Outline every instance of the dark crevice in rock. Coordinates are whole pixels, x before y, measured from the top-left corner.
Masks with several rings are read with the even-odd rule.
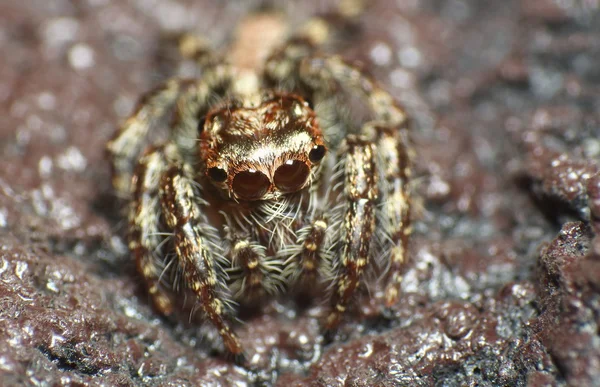
[[[73,372],[91,376],[95,376],[99,374],[100,370],[99,368],[89,363],[86,359],[85,354],[78,352],[73,344],[66,343],[57,348],[53,348],[43,345],[37,346],[38,350],[62,371]]]

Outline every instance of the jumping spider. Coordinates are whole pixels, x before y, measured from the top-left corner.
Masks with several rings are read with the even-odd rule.
[[[214,52],[196,40],[186,41],[183,51],[203,66],[202,77],[192,80],[172,79],[146,96],[107,146],[113,169],[113,183],[119,195],[128,198],[129,246],[157,310],[166,315],[174,311],[173,295],[165,290],[164,271],[177,270],[184,285],[196,295],[200,308],[219,333],[228,351],[237,356],[244,351],[230,324],[237,303],[247,303],[321,283],[328,287],[331,308],[323,328],[335,329],[370,266],[386,274],[385,300],[388,306],[397,302],[410,229],[408,185],[410,174],[407,115],[367,74],[336,56],[320,54],[327,18],[312,22],[312,28],[293,36],[268,57],[260,74],[253,77],[218,59]],[[369,116],[362,122],[343,122],[341,95],[357,96]],[[168,140],[158,141],[152,127],[172,116]]]

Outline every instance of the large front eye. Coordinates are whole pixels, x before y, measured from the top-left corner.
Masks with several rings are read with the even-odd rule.
[[[274,183],[279,190],[283,192],[293,192],[298,190],[303,187],[306,182],[310,172],[308,166],[304,162],[297,160],[289,160],[275,170],[274,179]]]
[[[232,184],[232,188],[237,197],[246,200],[254,200],[261,199],[267,192],[271,184],[268,177],[264,174],[255,170],[250,169],[239,173],[235,175]]]

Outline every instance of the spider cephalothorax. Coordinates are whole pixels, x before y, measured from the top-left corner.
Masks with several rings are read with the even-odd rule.
[[[322,132],[317,122],[315,114],[300,96],[269,91],[261,95],[258,101],[240,101],[236,103],[228,103],[223,107],[213,110],[208,114],[199,139],[199,148],[200,158],[212,183],[237,200],[274,200],[285,194],[299,191],[310,183],[313,172],[325,155],[326,150]]]
[[[364,73],[338,57],[319,54],[319,44],[326,40],[326,18],[310,22],[308,28],[274,51],[254,77],[216,58],[210,48],[189,39],[182,51],[204,67],[201,79],[189,80],[171,79],[145,97],[107,146],[113,169],[113,183],[120,196],[129,199],[129,246],[156,308],[165,315],[173,312],[174,300],[168,273],[173,272],[193,292],[205,317],[218,330],[228,351],[239,356],[243,349],[231,325],[237,304],[285,294],[303,286],[325,290],[331,307],[323,328],[335,329],[364,279],[364,272],[372,268],[379,274],[386,272],[385,302],[391,306],[398,298],[410,230],[408,182],[410,175],[407,116],[393,98]],[[342,106],[346,93],[361,100],[368,120],[350,123]],[[159,140],[151,128],[174,112],[168,140]]]

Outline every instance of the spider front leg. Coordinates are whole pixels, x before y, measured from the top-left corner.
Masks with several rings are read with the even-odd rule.
[[[153,123],[161,121],[172,107],[179,96],[181,90],[187,82],[180,79],[174,79],[167,82],[146,94],[141,98],[135,111],[121,126],[115,135],[107,145],[107,150],[112,165],[113,185],[120,197],[128,197],[131,193],[131,180],[136,159],[142,151],[153,140],[148,138]]]
[[[355,292],[360,282],[362,274],[370,259],[372,237],[374,233],[379,195],[375,148],[373,144],[361,138],[354,136],[348,136],[346,143],[347,147],[344,164],[344,190],[343,197],[347,204],[343,219],[340,239],[341,247],[340,266],[336,277],[332,299],[333,308],[326,320],[326,329],[331,330],[338,326],[348,304]]]
[[[158,196],[161,175],[165,170],[167,166],[166,156],[162,147],[147,152],[141,159],[135,170],[133,181],[133,197],[129,209],[129,219],[130,229],[128,247],[134,256],[138,272],[142,275],[149,293],[154,305],[159,312],[165,315],[172,314],[173,306],[170,300],[160,289],[160,280],[165,267],[165,262],[161,259],[162,255],[160,247],[163,241],[161,230],[159,229],[161,208]]]
[[[397,302],[403,277],[402,274],[407,258],[409,238],[411,232],[410,217],[410,200],[409,181],[411,176],[410,149],[407,144],[409,143],[407,132],[396,128],[374,127],[377,137],[376,141],[378,153],[378,164],[380,168],[380,175],[383,181],[382,201],[383,205],[380,214],[380,223],[392,245],[390,254],[385,293],[386,306],[390,307]]]
[[[201,307],[209,321],[215,326],[223,340],[227,350],[234,355],[242,355],[242,346],[225,317],[227,305],[223,298],[225,284],[220,281],[217,273],[223,270],[221,266],[224,259],[221,253],[216,230],[209,225],[201,207],[202,201],[192,179],[177,165],[172,165],[162,176],[160,187],[160,200],[166,224],[173,234],[175,250],[186,284],[198,297]]]

